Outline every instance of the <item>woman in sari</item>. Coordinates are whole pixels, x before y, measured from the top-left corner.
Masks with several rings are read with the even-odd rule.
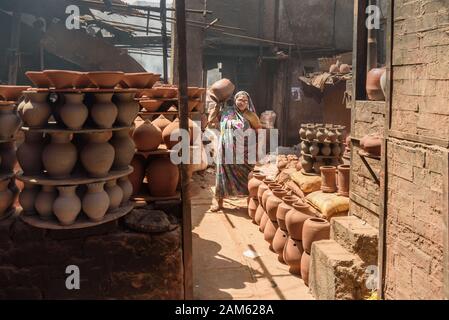
[[[255,163],[248,162],[248,152],[251,148],[252,152],[256,152],[256,141],[252,139],[246,139],[249,143],[241,144],[243,132],[246,132],[245,136],[252,134],[256,137],[256,132],[249,132],[246,130],[257,130],[261,128],[260,122],[251,99],[248,93],[244,91],[239,91],[234,98],[234,105],[226,107],[221,111],[220,122],[220,134],[218,144],[217,166],[215,196],[215,204],[211,207],[211,211],[216,212],[223,208],[223,201],[225,197],[234,196],[241,196],[248,195],[247,182],[248,184],[248,175],[253,169]]]

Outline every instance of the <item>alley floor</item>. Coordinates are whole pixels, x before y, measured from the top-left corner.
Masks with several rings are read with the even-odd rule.
[[[308,289],[300,278],[292,275],[288,271],[288,266],[280,263],[276,254],[269,250],[268,243],[264,240],[263,235],[247,215],[246,198],[225,199],[224,211],[214,213],[209,211],[212,202],[215,176],[212,168],[205,171],[194,174],[192,188],[192,216],[193,238],[193,282],[195,299],[231,299],[308,300],[313,299]]]

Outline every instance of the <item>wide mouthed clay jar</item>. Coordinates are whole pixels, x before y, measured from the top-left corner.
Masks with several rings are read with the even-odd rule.
[[[347,197],[349,196],[350,176],[350,165],[339,165],[338,168],[338,195],[344,196]]]
[[[123,130],[117,131],[113,133],[113,137],[110,141],[110,144],[114,147],[115,153],[113,164],[113,169],[118,170],[122,170],[127,169],[131,162],[133,158],[135,151],[135,145],[133,141],[129,136],[127,128]]]
[[[84,98],[84,94],[80,93],[65,93],[64,96],[64,102],[59,109],[59,116],[64,125],[68,128],[74,130],[81,129],[86,121],[88,117],[89,110],[83,102]]]
[[[19,203],[23,210],[26,215],[34,213],[35,209],[35,202],[40,190],[39,186],[29,183],[24,182],[24,189],[20,192],[19,197]]]
[[[259,226],[259,231],[263,233],[264,231],[266,226],[267,220],[269,220],[268,214],[265,211],[264,214],[262,216]]]
[[[122,204],[123,204],[129,201],[130,196],[131,197],[133,190],[132,184],[131,183],[128,178],[129,177],[122,177],[117,180],[118,187],[119,185],[122,190],[123,194]]]
[[[42,133],[38,132],[31,132],[24,132],[25,136],[25,140],[17,149],[17,159],[25,175],[36,175],[41,174],[43,170],[42,159],[42,153],[44,149],[44,141]]]
[[[287,242],[288,236],[287,232],[286,231],[281,229],[282,228],[278,228],[273,239],[272,246],[273,250],[277,255],[278,253],[278,261],[282,263],[285,263],[283,256],[284,249]]]
[[[9,180],[4,180],[0,181],[0,218],[8,209],[12,205],[13,199],[13,195],[12,191],[8,189]]]
[[[15,142],[9,142],[0,144],[0,171],[4,173],[12,173],[17,162]]]
[[[115,103],[118,109],[118,112],[116,120],[117,125],[122,126],[131,126],[138,113],[140,109],[139,103],[134,100],[136,93],[115,93]]]
[[[166,127],[162,133],[162,137],[164,142],[168,149],[172,149],[176,145],[181,142],[181,143],[185,143],[189,140],[190,145],[193,145],[194,139],[195,137],[195,146],[198,142],[200,138],[198,134],[197,135],[198,130],[198,126],[193,121],[189,120],[188,124],[189,128],[185,135],[182,134],[180,127],[180,122],[177,117],[171,124]],[[195,132],[195,136],[194,138],[194,134]]]
[[[260,201],[259,204],[259,205],[256,210],[254,217],[252,217],[252,222],[255,224],[259,225],[262,217],[265,212],[264,208],[260,205]]]
[[[322,180],[321,186],[321,190],[326,193],[333,193],[337,191],[336,178],[336,167],[334,166],[322,166],[321,169],[321,182]]]
[[[88,173],[92,177],[101,178],[107,176],[113,164],[115,155],[115,151],[112,145],[108,143],[113,133],[107,130],[106,132],[97,132],[89,134],[89,142],[82,150],[80,157],[83,166]]]
[[[248,205],[248,216],[252,219],[254,219],[256,212],[259,206],[259,201],[255,198],[250,198]]]
[[[306,286],[308,286],[309,282],[309,277],[310,259],[310,255],[306,252],[304,251],[301,258],[301,277],[303,280]]]
[[[145,177],[146,164],[146,160],[144,156],[139,154],[135,154],[131,162],[131,166],[132,166],[134,170],[133,171],[128,177],[130,182],[131,182],[133,191],[132,194],[134,195],[138,194],[141,189],[143,181]]]
[[[287,240],[284,248],[283,257],[284,261],[289,267],[289,272],[295,275],[301,275],[301,258],[304,251],[302,245],[301,241],[293,239],[289,236]]]
[[[305,252],[310,254],[312,245],[314,241],[326,240],[330,238],[330,224],[327,220],[319,218],[310,218],[305,221],[303,226],[302,239]]]
[[[51,143],[44,148],[42,155],[42,162],[45,169],[52,178],[61,179],[69,177],[77,161],[77,149],[71,142],[72,138],[72,134],[64,132],[51,133]]]
[[[122,203],[123,197],[123,192],[119,186],[117,184],[117,180],[113,180],[107,181],[105,186],[105,190],[109,197],[110,202],[109,206],[109,210],[113,210],[119,208],[121,203]]]
[[[264,230],[264,240],[268,242],[270,246],[269,245],[270,250],[272,250],[273,252],[272,244],[274,237],[278,228],[277,222],[271,221],[271,219],[268,219]]]
[[[103,220],[104,217],[109,208],[110,202],[108,194],[105,192],[104,188],[105,182],[98,182],[98,183],[87,184],[87,191],[83,198],[82,203],[82,209],[85,214],[93,221],[97,222]]]
[[[310,212],[310,206],[300,201],[298,201],[292,205],[294,208],[287,212],[285,222],[289,236],[293,239],[298,240],[302,240],[303,224],[304,226],[305,221],[315,216]]]
[[[56,199],[53,204],[53,212],[57,218],[61,225],[68,226],[73,224],[81,211],[81,201],[76,194],[76,190],[77,186],[58,186],[59,195]]]
[[[285,220],[287,212],[293,209],[293,204],[299,200],[300,199],[296,196],[286,196],[282,197],[282,202],[278,207],[278,208],[276,212],[276,218],[279,226],[282,230],[287,231]]]
[[[259,186],[263,183],[263,179],[265,179],[265,175],[258,173],[254,173],[252,179],[248,181],[248,186],[249,196],[252,197],[257,197],[258,193],[258,190]]]
[[[48,220],[52,217],[53,213],[53,204],[58,195],[54,186],[43,185],[41,190],[36,197],[35,208],[41,219]]]
[[[172,163],[170,157],[162,157],[151,160],[149,164],[146,172],[146,176],[148,181],[148,186],[150,195],[158,197],[166,197],[175,195],[178,184],[179,178],[179,171],[178,166]]]
[[[90,109],[90,117],[99,128],[112,128],[113,125],[117,118],[118,112],[117,106],[111,101],[113,94],[111,93],[95,93],[94,96],[94,102]]]
[[[260,183],[257,193],[257,198],[260,204],[263,205],[261,204],[263,195],[268,189],[269,191],[269,188],[267,184],[263,183],[261,185]]]
[[[171,121],[167,119],[164,115],[160,115],[159,117],[152,121],[152,124],[157,127],[163,132],[163,131],[167,126],[171,124]]]
[[[133,139],[137,150],[142,151],[152,151],[157,150],[159,146],[162,142],[162,133],[160,129],[154,125],[148,120],[144,120],[146,121],[141,125],[136,128],[133,133]]]
[[[24,93],[25,99],[19,104],[18,111],[23,121],[25,126],[32,128],[39,128],[44,127],[47,123],[51,115],[51,108],[47,100],[49,93],[41,92],[26,91]]]
[[[268,198],[266,204],[266,208],[267,214],[269,218],[272,221],[277,221],[276,215],[279,205],[283,204],[282,203],[282,198],[286,196],[287,195],[287,191],[283,189],[273,189],[273,195]]]
[[[12,138],[15,134],[19,128],[21,124],[21,120],[17,112],[15,104],[11,104],[5,105],[0,106],[0,140],[7,140]]]

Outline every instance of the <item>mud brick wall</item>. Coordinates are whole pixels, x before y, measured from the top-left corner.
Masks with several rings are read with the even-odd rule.
[[[0,299],[183,299],[183,271],[181,239],[181,230],[179,226],[172,231],[158,234],[149,234],[134,232],[123,225],[123,221],[109,223],[88,229],[72,230],[42,230],[27,225],[18,218],[12,217],[0,222]],[[67,290],[65,283],[68,276],[65,272],[67,265],[77,265],[80,271],[80,290]]]
[[[350,198],[350,213],[362,219],[375,228],[379,227],[378,209],[380,204],[380,188],[364,163],[358,153],[360,149],[358,141],[364,136],[371,133],[382,133],[384,129],[385,109],[385,102],[361,101],[357,101],[352,114],[352,125],[351,136],[353,140],[352,147]],[[380,177],[381,166],[381,162],[377,160],[366,158],[367,162],[378,178]]]

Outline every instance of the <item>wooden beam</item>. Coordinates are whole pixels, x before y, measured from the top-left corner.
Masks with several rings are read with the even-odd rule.
[[[160,6],[161,10],[160,14],[161,18],[161,34],[162,40],[163,54],[163,79],[164,83],[168,84],[168,40],[169,42],[167,35],[167,19],[166,0],[160,0]]]
[[[353,100],[366,100],[366,80],[367,50],[367,29],[365,24],[366,20],[366,15],[365,11],[367,6],[367,0],[354,0],[354,19],[353,42]]]
[[[21,27],[22,5],[22,1],[18,0],[15,5],[16,5],[12,16],[12,21],[11,44],[9,50],[9,60],[8,83],[11,85],[15,85],[17,82],[17,78],[20,60],[20,39]]]

